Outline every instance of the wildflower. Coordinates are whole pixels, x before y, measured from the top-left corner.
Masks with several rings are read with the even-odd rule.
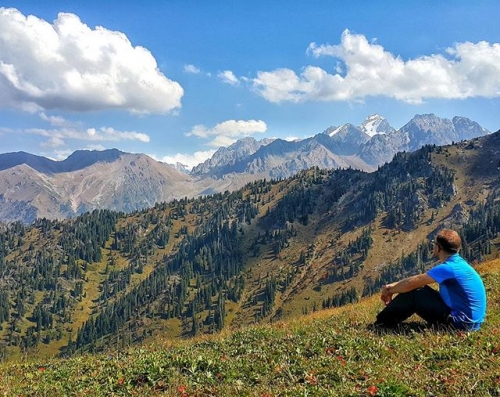
[[[165,385],[165,382],[163,380],[159,380],[156,384],[155,388],[159,390],[160,390],[164,389]]]
[[[313,386],[318,384],[318,382],[317,377],[316,377],[313,375],[306,375],[305,377],[305,381]]]
[[[328,355],[332,355],[336,353],[336,349],[332,347],[328,347],[327,349],[326,347],[325,354]]]
[[[118,385],[123,385],[125,379],[123,377],[119,379],[118,380]]]
[[[46,371],[45,370],[45,367],[39,367],[39,371],[42,372]]]
[[[178,387],[178,391],[181,393],[181,397],[187,397],[187,395],[185,391],[186,391],[186,387],[185,385],[181,385]]]
[[[227,356],[226,355],[222,355],[220,359],[221,359],[221,361],[225,362],[227,360]]]
[[[337,360],[340,361],[341,364],[343,365],[347,364],[346,363],[344,359],[340,354],[338,357],[337,355]]]
[[[368,387],[367,392],[370,396],[375,396],[377,394],[378,390],[378,388],[374,385],[372,385]]]

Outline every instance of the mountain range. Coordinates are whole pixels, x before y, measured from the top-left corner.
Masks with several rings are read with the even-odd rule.
[[[181,164],[173,166],[156,161],[145,155],[125,153],[115,149],[100,151],[78,150],[63,161],[57,161],[23,152],[0,154],[0,221],[5,222],[19,221],[31,224],[36,218],[61,219],[71,217],[96,209],[107,209],[130,212],[152,206],[156,203],[184,197],[194,197],[241,188],[248,182],[260,179],[278,179],[290,177],[305,169],[316,167],[323,169],[352,168],[369,172],[390,161],[397,152],[411,152],[427,144],[444,145],[488,134],[488,130],[482,127],[478,123],[464,117],[455,117],[451,120],[429,114],[417,115],[400,129],[393,128],[383,116],[371,115],[359,126],[345,124],[339,127],[331,126],[321,133],[302,140],[263,139],[259,141],[249,137],[238,141],[227,148],[221,148],[209,159],[193,168],[189,174]]]
[[[431,241],[442,227],[457,229],[463,240],[462,254],[471,264],[500,255],[500,136],[499,132],[444,146],[427,145],[416,151],[396,154],[391,161],[371,173],[354,169],[306,169],[289,178],[248,182],[242,189],[193,198],[181,198],[129,213],[98,209],[66,220],[37,219],[30,226],[14,222],[0,228],[0,356],[14,360],[24,354],[46,356],[98,350],[112,346],[118,348],[154,340],[158,337],[179,338],[294,317],[324,308],[343,305],[378,292],[383,284],[426,270],[433,264]],[[114,163],[126,160],[127,167],[141,167],[142,161],[131,166],[132,155],[120,154],[120,160],[92,165],[111,172]]]

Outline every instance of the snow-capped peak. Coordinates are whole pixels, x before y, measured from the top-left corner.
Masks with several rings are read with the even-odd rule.
[[[367,117],[361,126],[361,130],[371,137],[378,134],[386,134],[393,130],[393,129],[389,124],[385,118],[377,114],[374,114]]]

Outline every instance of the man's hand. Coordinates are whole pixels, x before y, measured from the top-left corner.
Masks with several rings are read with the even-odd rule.
[[[386,307],[392,300],[392,296],[396,293],[404,293],[423,286],[435,282],[435,280],[425,273],[413,276],[412,276],[397,282],[387,284],[382,287],[381,300],[385,303]]]
[[[384,303],[386,306],[392,301],[392,297],[393,295],[389,290],[390,286],[386,285],[382,287],[381,299]]]

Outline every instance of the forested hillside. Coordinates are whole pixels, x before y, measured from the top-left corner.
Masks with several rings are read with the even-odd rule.
[[[444,147],[427,146],[414,153],[402,153],[372,174],[354,170],[322,170],[314,168],[285,180],[263,180],[250,183],[240,190],[193,199],[174,200],[130,215],[101,209],[64,222],[39,219],[30,227],[18,223],[2,226],[0,236],[0,358],[13,359],[21,356],[54,355],[98,350],[111,346],[124,346],[143,341],[160,334],[174,338],[216,332],[226,327],[238,327],[257,322],[265,322],[344,304],[378,291],[383,283],[405,275],[422,271],[431,264],[429,239],[443,226],[456,228],[464,239],[464,255],[472,262],[496,255],[500,226],[500,154],[500,132],[488,136]]]

